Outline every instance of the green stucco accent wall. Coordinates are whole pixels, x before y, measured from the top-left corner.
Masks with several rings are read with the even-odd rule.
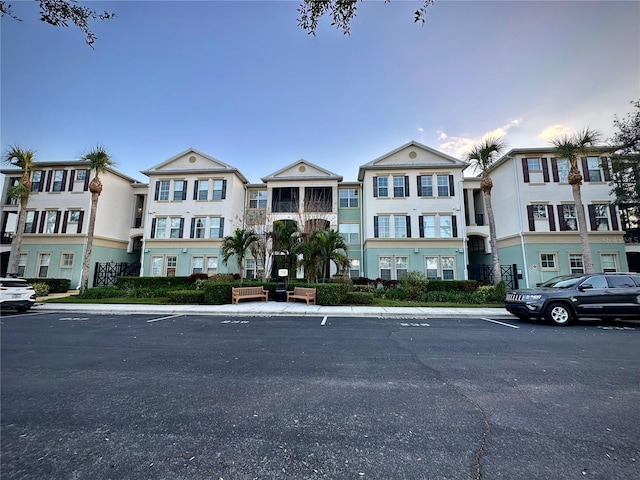
[[[364,270],[362,275],[372,279],[379,278],[378,262],[379,256],[405,256],[409,258],[408,263],[408,270],[425,273],[425,257],[430,256],[446,256],[455,258],[455,280],[463,280],[465,276],[466,263],[462,252],[457,252],[455,248],[437,249],[436,248],[424,249],[419,248],[417,254],[413,248],[399,248],[395,249],[385,248],[367,248],[364,253]]]

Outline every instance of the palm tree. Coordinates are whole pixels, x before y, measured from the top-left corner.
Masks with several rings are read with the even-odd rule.
[[[32,150],[26,150],[14,145],[9,148],[4,157],[4,163],[17,167],[22,168],[22,175],[17,185],[11,186],[8,190],[8,195],[12,198],[19,200],[20,206],[15,236],[12,242],[12,248],[11,252],[12,262],[9,274],[17,275],[19,266],[20,252],[26,219],[26,211],[31,191],[31,181],[30,177],[35,161],[35,152]]]
[[[568,182],[572,189],[578,222],[578,228],[585,267],[585,273],[594,273],[592,254],[586,224],[586,218],[582,201],[581,192],[581,188],[583,177],[578,167],[578,159],[586,155],[588,151],[601,137],[600,133],[587,127],[572,134],[563,135],[551,141],[555,148],[555,153],[557,158],[568,159],[570,166],[568,177]]]
[[[336,265],[338,272],[350,267],[350,263],[347,246],[343,236],[338,232],[332,229],[315,231],[312,235],[308,243],[304,245],[303,262],[306,276],[311,280],[317,280],[318,273],[322,273],[323,280],[329,276],[328,268],[331,261]]]
[[[285,267],[288,271],[290,277],[294,274],[298,264],[298,254],[302,253],[303,244],[300,240],[300,233],[295,221],[287,220],[276,220],[274,223],[274,230],[272,236],[272,248],[273,252],[279,252],[285,256]]]
[[[506,143],[500,137],[487,137],[473,147],[467,158],[470,163],[474,164],[480,169],[482,178],[480,186],[483,193],[485,206],[489,225],[490,239],[490,243],[492,254],[492,268],[494,285],[502,281],[500,264],[497,245],[497,241],[494,212],[492,206],[491,192],[493,187],[493,183],[490,173],[490,169],[497,157],[499,157],[506,147]]]
[[[89,190],[91,193],[91,204],[86,246],[84,256],[81,277],[81,293],[88,289],[88,281],[94,234],[98,201],[103,189],[102,183],[98,175],[105,173],[111,167],[115,166],[115,163],[106,149],[102,145],[98,145],[84,154],[79,161],[88,162],[89,170],[94,172],[94,176],[89,185]]]
[[[234,232],[234,235],[224,237],[222,246],[223,260],[225,265],[232,256],[237,256],[237,262],[240,272],[241,282],[244,275],[244,260],[252,245],[259,240],[258,236],[253,230],[249,230],[237,228]]]

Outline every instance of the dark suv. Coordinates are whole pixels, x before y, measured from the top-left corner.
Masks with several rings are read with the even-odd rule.
[[[508,311],[521,319],[536,318],[543,318],[556,325],[569,325],[572,321],[582,318],[617,319],[627,319],[640,320],[640,273],[597,273],[559,276],[539,285],[534,289],[518,290],[507,293],[505,300],[505,306]]]

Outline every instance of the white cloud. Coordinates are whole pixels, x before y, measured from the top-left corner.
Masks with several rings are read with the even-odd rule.
[[[517,118],[504,125],[489,131],[479,137],[455,136],[449,136],[443,131],[438,131],[438,140],[440,141],[438,149],[452,156],[460,159],[464,159],[473,146],[484,139],[491,137],[504,137],[511,129],[519,127],[522,123],[522,118]]]
[[[564,125],[558,124],[556,125],[552,125],[545,127],[541,133],[537,136],[547,141],[558,136],[570,133],[571,129]]]

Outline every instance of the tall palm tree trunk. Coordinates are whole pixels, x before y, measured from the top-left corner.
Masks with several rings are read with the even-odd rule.
[[[502,280],[501,270],[498,252],[497,243],[495,220],[492,204],[491,189],[483,191],[490,232],[490,243],[492,258],[492,268],[494,285],[500,283]]]
[[[11,252],[12,260],[10,272],[15,275],[17,275],[19,266],[20,253],[26,220],[26,210],[28,203],[28,198],[21,198],[20,203],[20,209],[16,229],[16,233],[13,239]]]
[[[578,222],[578,227],[585,269],[585,273],[594,273],[594,267],[587,228],[586,217],[581,196],[581,187],[580,183],[571,184]]]
[[[99,193],[92,193],[91,200],[90,216],[87,235],[87,242],[83,262],[82,270],[81,293],[85,292],[88,288],[88,284],[92,251],[94,235],[96,216],[99,197]]]

